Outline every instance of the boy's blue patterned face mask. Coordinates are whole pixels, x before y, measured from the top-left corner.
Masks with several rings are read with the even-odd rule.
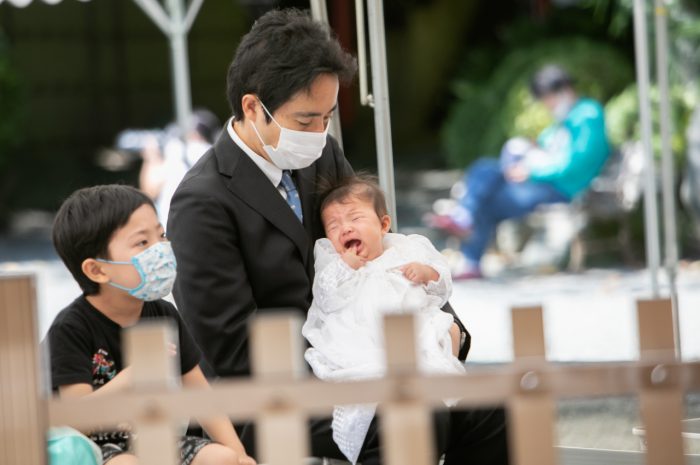
[[[140,253],[132,257],[130,262],[113,261],[101,259],[96,259],[105,263],[123,265],[133,265],[139,274],[141,281],[139,285],[133,288],[129,288],[110,281],[110,285],[128,292],[132,296],[145,301],[153,301],[165,297],[171,292],[176,275],[176,260],[170,242],[163,241],[157,243]]]

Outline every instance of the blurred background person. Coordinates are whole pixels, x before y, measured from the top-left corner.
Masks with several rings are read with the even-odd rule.
[[[610,152],[602,106],[595,100],[579,97],[574,88],[574,80],[567,71],[557,65],[549,64],[538,70],[531,79],[530,90],[533,96],[542,102],[552,115],[554,122],[541,133],[534,144],[523,138],[512,138],[504,145],[500,159],[482,158],[473,163],[464,175],[465,191],[455,209],[446,215],[429,215],[426,220],[430,226],[443,229],[462,238],[460,248],[466,259],[466,269],[455,275],[455,279],[481,278],[480,262],[499,224],[503,220],[522,217],[544,204],[569,202],[585,191],[604,166]]]
[[[177,133],[170,132],[162,147],[156,137],[149,137],[140,153],[143,161],[139,176],[139,188],[154,201],[161,224],[166,227],[171,198],[180,182],[188,171],[211,146],[218,135],[222,125],[219,120],[211,111],[204,109],[195,109],[192,114],[188,130],[184,138],[177,137]]]

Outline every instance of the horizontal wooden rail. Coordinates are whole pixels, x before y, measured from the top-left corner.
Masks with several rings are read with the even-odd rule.
[[[48,420],[51,425],[72,424],[82,428],[98,426],[97,417],[103,425],[113,425],[129,420],[145,409],[156,410],[169,417],[176,418],[191,416],[205,417],[226,414],[236,421],[254,418],[258,412],[272,405],[281,408],[292,405],[312,415],[330,414],[333,404],[386,402],[399,398],[418,399],[437,408],[441,407],[443,398],[460,398],[460,405],[469,406],[502,404],[525,389],[521,384],[537,380],[537,386],[526,385],[533,390],[545,390],[557,398],[613,396],[636,394],[640,389],[654,384],[651,378],[653,370],[663,365],[672,375],[662,383],[677,383],[683,391],[700,391],[700,362],[677,363],[671,360],[664,364],[659,359],[653,363],[636,362],[622,363],[560,365],[542,363],[510,364],[502,367],[474,370],[463,375],[426,377],[418,374],[403,375],[390,378],[342,383],[328,383],[312,378],[297,380],[262,380],[218,381],[203,395],[197,390],[166,391],[155,394],[138,392],[114,394],[107,403],[99,399],[49,400],[48,405]]]

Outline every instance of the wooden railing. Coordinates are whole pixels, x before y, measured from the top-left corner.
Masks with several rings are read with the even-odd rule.
[[[638,394],[643,422],[646,428],[647,465],[680,465],[685,463],[681,433],[684,392],[700,390],[700,362],[680,363],[675,357],[670,301],[638,301],[640,356],[639,362],[567,365],[547,363],[541,307],[516,308],[512,310],[514,362],[497,368],[469,370],[466,375],[425,377],[416,372],[413,319],[406,315],[387,316],[385,325],[388,373],[383,379],[343,383],[327,383],[308,376],[303,361],[300,321],[283,314],[257,318],[251,329],[251,352],[254,375],[249,379],[217,382],[208,390],[179,389],[175,368],[165,349],[175,333],[167,324],[141,324],[125,332],[126,363],[133,367],[133,389],[106,398],[65,400],[42,397],[39,388],[39,366],[33,281],[31,276],[0,277],[0,464],[44,464],[45,428],[66,424],[79,428],[111,427],[129,422],[138,433],[134,450],[143,464],[168,465],[176,463],[175,436],[183,420],[225,414],[235,420],[256,419],[259,462],[271,465],[301,464],[308,455],[307,417],[330,414],[335,404],[378,402],[382,426],[384,462],[388,465],[425,465],[434,461],[431,424],[431,410],[442,407],[444,398],[460,398],[462,406],[505,405],[508,411],[512,463],[519,465],[554,465],[560,462],[563,450],[554,448],[555,399]]]

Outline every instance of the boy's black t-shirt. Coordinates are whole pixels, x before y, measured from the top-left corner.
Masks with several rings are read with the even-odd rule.
[[[57,315],[48,332],[47,339],[50,355],[52,388],[56,389],[60,386],[81,383],[87,383],[97,389],[109,381],[124,368],[123,363],[121,341],[121,326],[107,317],[88,302],[85,296],[80,296]],[[200,362],[201,353],[175,307],[162,299],[150,302],[144,302],[140,321],[166,318],[176,322],[178,328],[180,365],[182,374],[187,373]]]

